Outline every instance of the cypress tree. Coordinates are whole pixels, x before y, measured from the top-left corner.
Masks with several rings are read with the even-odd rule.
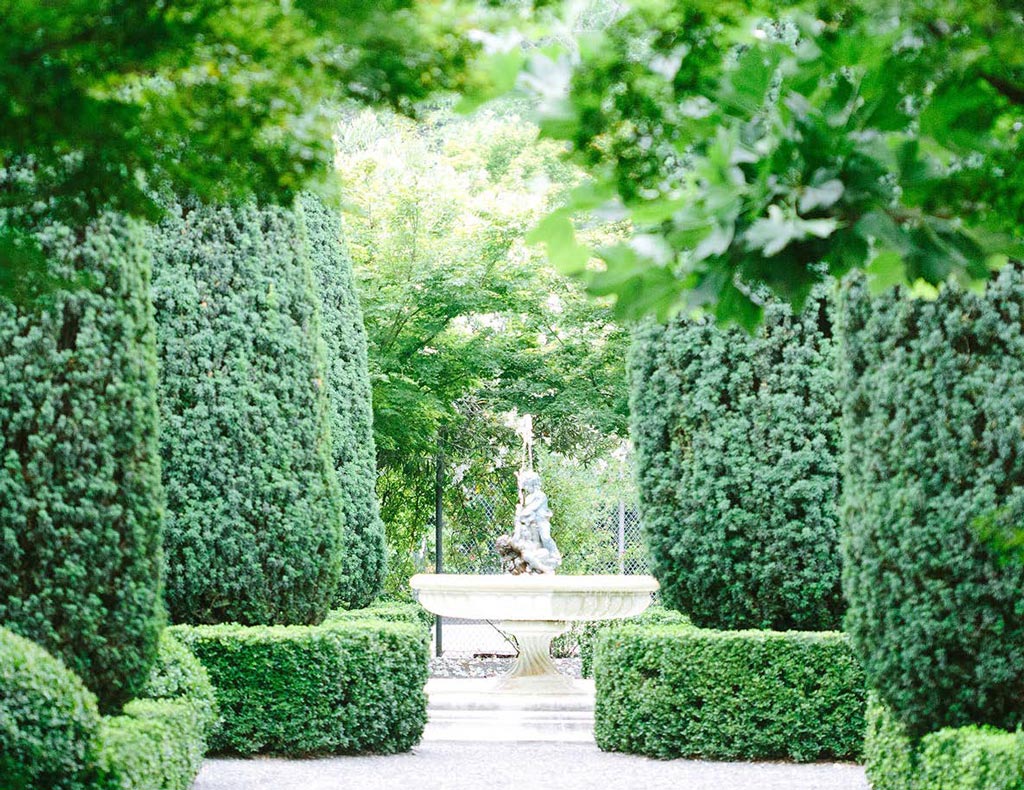
[[[847,626],[870,682],[913,734],[919,735],[948,726],[984,723],[1012,729],[1024,723],[1024,568],[1019,561],[1008,561],[983,535],[993,524],[1021,525],[1024,508],[1024,272],[1007,266],[980,296],[955,287],[943,287],[935,301],[911,300],[899,291],[873,299],[861,281],[850,282],[841,310],[844,455],[844,587],[849,603]]]
[[[168,605],[174,622],[263,624],[278,623],[307,624],[321,621],[341,586],[343,514],[330,439],[331,416],[326,383],[327,367],[320,331],[318,300],[313,275],[291,210],[247,207],[174,207],[157,235],[154,287],[161,372],[162,449],[168,498],[166,551]]]
[[[0,624],[44,646],[78,674],[98,697],[104,712],[115,711],[142,688],[155,655],[162,621],[159,604],[160,547],[163,504],[157,436],[156,367],[152,305],[149,300],[150,261],[144,231],[130,220],[107,214],[80,232],[55,224],[39,229],[36,235],[51,260],[54,272],[69,281],[85,280],[85,287],[51,292],[42,305],[23,309],[0,301]]]
[[[298,217],[304,229],[313,271],[319,287],[323,333],[327,356],[327,391],[331,403],[333,462],[338,477],[346,530],[344,537],[344,580],[335,603],[348,608],[361,608],[370,604],[382,588],[385,572],[385,538],[375,490],[376,462],[372,425],[371,389],[368,372],[367,343],[362,313],[355,288],[351,260],[343,243],[340,218],[315,197],[306,194],[299,201]]]
[[[637,332],[630,355],[632,434],[636,444],[642,517],[653,566],[666,604],[687,613],[697,625],[716,628],[827,629],[838,628],[842,612],[838,525],[839,462],[838,403],[833,366],[835,353],[829,304],[821,298],[795,317],[785,305],[769,305],[763,327],[753,337],[737,329],[723,330],[704,320],[678,319],[666,327],[648,323]]]

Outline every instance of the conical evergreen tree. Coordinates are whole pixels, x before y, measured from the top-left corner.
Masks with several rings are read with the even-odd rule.
[[[998,550],[1000,535],[1018,542],[1024,502],[1024,270],[1008,265],[989,283],[983,297],[954,286],[943,286],[936,301],[908,298],[901,290],[874,298],[860,279],[845,288],[840,315],[844,444],[844,588],[850,606],[846,625],[872,686],[915,736],[949,726],[983,723],[1011,729],[1024,725],[1024,563]]]
[[[168,498],[166,546],[168,607],[175,623],[317,623],[323,618],[342,584],[342,541],[345,523],[331,444],[331,413],[326,380],[328,371],[320,329],[319,302],[309,258],[291,210],[246,206],[240,208],[175,206],[157,234],[154,285],[161,370],[162,449]]]
[[[738,329],[723,330],[709,321],[681,318],[666,327],[650,323],[637,332],[631,353],[632,432],[637,448],[640,498],[645,532],[664,601],[704,627],[820,630],[838,628],[841,620],[839,528],[839,407],[834,369],[835,352],[828,301],[819,298],[795,317],[786,305],[768,305],[763,326],[754,337]]]
[[[327,390],[331,402],[333,459],[339,482],[346,527],[344,542],[344,579],[336,602],[347,609],[368,606],[380,591],[385,575],[385,538],[375,490],[376,462],[372,425],[371,387],[368,374],[367,343],[362,313],[355,288],[351,260],[343,243],[340,217],[312,195],[304,195],[299,202],[298,217],[304,229],[313,271],[319,287],[323,333],[327,356]]]
[[[109,713],[140,691],[155,655],[162,621],[159,604],[160,546],[163,505],[157,437],[156,372],[153,313],[149,297],[150,258],[143,229],[122,218],[106,215],[81,232],[52,224],[36,233],[57,273],[73,281],[83,279],[84,288],[52,292],[38,309],[0,305],[0,624],[45,646],[86,682]]]

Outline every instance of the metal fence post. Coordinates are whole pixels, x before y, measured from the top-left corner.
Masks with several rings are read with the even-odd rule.
[[[435,463],[435,570],[438,575],[443,572],[443,501],[444,472],[443,430],[438,434],[438,445]],[[435,653],[439,658],[443,653],[442,628],[442,617],[438,614],[435,619]]]
[[[624,558],[625,552],[625,503],[621,498],[618,503],[618,547],[619,569],[619,574],[625,574]]]

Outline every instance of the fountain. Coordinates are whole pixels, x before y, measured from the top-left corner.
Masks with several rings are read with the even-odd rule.
[[[512,535],[499,537],[497,545],[505,573],[500,575],[440,574],[417,574],[410,581],[415,597],[424,608],[440,616],[493,621],[515,638],[520,654],[509,673],[498,679],[494,690],[531,694],[561,694],[579,691],[579,686],[560,673],[550,657],[551,639],[567,630],[571,622],[619,619],[639,614],[647,608],[659,584],[652,576],[599,575],[555,575],[562,559],[551,533],[550,521],[552,514],[538,474],[532,470],[532,426],[528,416],[519,429],[524,441],[524,461],[518,477],[520,496]]]

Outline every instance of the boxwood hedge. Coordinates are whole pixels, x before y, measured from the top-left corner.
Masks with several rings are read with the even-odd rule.
[[[96,779],[95,768],[100,718],[95,697],[75,674],[42,647],[0,627],[0,777],[4,790],[86,790]]]
[[[873,694],[868,706],[868,722],[864,754],[867,775],[874,790],[1024,790],[1024,731],[1010,732],[987,726],[946,728],[914,740],[892,712]]]
[[[866,687],[863,673],[844,634],[824,632],[707,631],[690,627],[659,627],[625,626],[604,632],[598,640],[594,669],[596,686],[595,737],[601,749],[636,753],[661,758],[700,758],[730,760],[789,759],[800,761],[858,758],[863,744]]]
[[[197,655],[209,671],[216,691],[222,722],[211,743],[216,751],[240,754],[270,753],[290,756],[347,753],[392,753],[407,750],[419,741],[426,721],[426,698],[424,690],[428,672],[428,637],[421,626],[404,623],[357,619],[312,626],[243,627],[235,625],[177,626],[172,629]]]

